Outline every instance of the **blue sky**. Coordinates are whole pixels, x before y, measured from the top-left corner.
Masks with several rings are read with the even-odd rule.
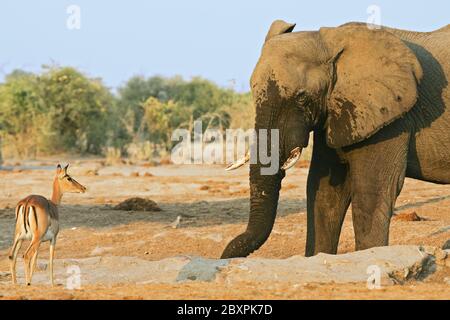
[[[281,0],[274,1],[258,0],[229,0],[225,1],[191,0],[108,1],[104,0],[5,0],[0,3],[0,32],[1,36],[0,57],[0,80],[13,69],[20,68],[31,71],[39,71],[42,64],[70,65],[78,68],[90,76],[103,78],[105,84],[113,89],[121,85],[130,77],[137,74],[148,76],[158,74],[166,76],[181,75],[185,77],[200,76],[210,79],[223,86],[231,86],[240,91],[248,89],[248,79],[257,60],[264,37],[271,22],[277,18],[297,23],[296,30],[313,30],[323,26],[334,26],[351,21],[368,21],[367,7],[377,5],[380,9],[381,24],[401,28],[423,31],[430,31],[450,23],[450,2],[442,0],[415,1],[409,0],[384,1],[378,0],[339,1],[311,0],[307,1]],[[71,31],[65,26],[69,15],[66,11],[69,5],[78,5],[81,10],[81,29]]]

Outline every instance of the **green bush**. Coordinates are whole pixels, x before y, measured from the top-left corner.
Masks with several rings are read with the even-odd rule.
[[[49,68],[39,75],[21,72],[13,72],[0,87],[0,131],[5,144],[9,146],[13,156],[17,156],[22,158],[45,154],[55,154],[63,152],[99,154],[107,141],[108,133],[108,125],[114,100],[113,96],[102,84],[100,80],[88,78],[74,69],[66,67],[67,68]]]
[[[176,128],[184,128],[192,131],[193,123],[196,119],[202,121],[204,131],[208,128],[218,128],[222,130],[229,128],[232,122],[231,112],[241,119],[249,114],[252,118],[246,125],[253,123],[254,119],[251,109],[251,101],[249,94],[240,94],[228,89],[224,89],[209,81],[198,77],[188,81],[184,80],[180,77],[166,78],[157,76],[146,79],[141,77],[132,77],[119,91],[118,104],[118,113],[123,121],[128,138],[124,146],[128,143],[138,144],[149,140],[156,148],[162,146],[164,150],[169,150],[172,145],[170,140],[171,134]]]
[[[93,79],[70,67],[44,67],[42,73],[36,74],[17,70],[6,77],[4,83],[0,84],[0,137],[3,143],[4,157],[32,158],[37,156],[63,153],[84,154],[102,154],[115,161],[123,156],[128,156],[138,159],[148,159],[166,152],[172,148],[171,133],[178,128],[186,128],[192,132],[195,119],[203,122],[203,130],[216,127],[224,132],[228,128],[253,128],[254,110],[249,93],[240,94],[228,89],[221,88],[212,82],[201,78],[194,78],[188,81],[178,77],[166,78],[157,76],[148,78],[134,76],[114,95],[103,85],[100,79]]]

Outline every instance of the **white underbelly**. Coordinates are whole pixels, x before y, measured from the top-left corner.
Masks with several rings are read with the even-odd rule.
[[[30,232],[26,232],[28,233],[22,233],[20,237],[18,238],[21,240],[31,240],[32,238],[32,233]]]
[[[45,234],[42,238],[41,241],[43,241],[43,242],[52,240],[55,236],[55,235],[51,229],[52,228],[48,228],[47,232]]]
[[[54,232],[53,228],[49,227],[45,234],[41,237],[41,242],[44,242],[52,240],[55,236],[55,230]],[[19,238],[21,240],[31,240],[33,236],[32,232],[29,229],[28,232],[24,233],[21,234]]]

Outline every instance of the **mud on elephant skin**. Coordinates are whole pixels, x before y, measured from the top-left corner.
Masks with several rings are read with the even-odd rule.
[[[337,27],[305,32],[292,32],[295,25],[277,19],[272,25],[266,37],[261,54],[250,81],[256,112],[255,129],[279,129],[279,171],[273,175],[262,175],[261,170],[264,166],[258,158],[250,167],[250,214],[247,229],[230,242],[222,254],[222,258],[243,257],[258,249],[270,235],[276,215],[281,181],[285,175],[285,169],[298,159],[301,148],[306,147],[310,131],[314,136],[313,153],[307,183],[307,232],[306,255],[311,256],[320,252],[336,254],[343,220],[351,203],[352,209],[356,250],[388,245],[390,221],[396,200],[402,188],[405,177],[445,184],[450,183],[450,99],[447,79],[450,75],[450,25],[432,32],[416,32],[389,28],[369,29],[365,23],[350,23]]]

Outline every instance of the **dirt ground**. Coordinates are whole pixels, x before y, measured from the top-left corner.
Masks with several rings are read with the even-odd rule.
[[[249,209],[248,167],[226,173],[223,166],[156,166],[134,165],[104,166],[102,159],[76,161],[71,164],[70,172],[78,181],[88,187],[87,194],[65,194],[60,212],[61,229],[56,250],[56,258],[84,258],[98,255],[131,256],[149,260],[157,260],[178,255],[194,255],[217,259],[230,239],[245,230]],[[449,272],[438,272],[424,280],[370,290],[363,284],[310,284],[295,286],[279,283],[240,283],[231,285],[203,282],[187,282],[174,285],[154,284],[111,284],[82,286],[81,290],[67,290],[61,283],[54,288],[44,285],[27,287],[10,285],[7,251],[12,241],[14,222],[14,207],[17,201],[29,194],[40,194],[50,196],[54,162],[27,162],[25,167],[17,167],[13,170],[0,170],[0,299],[450,299]],[[410,219],[393,219],[390,231],[390,243],[424,245],[440,247],[450,238],[450,186],[438,185],[407,179],[396,206],[396,214],[416,212],[421,221],[402,221]],[[304,253],[306,234],[306,186],[307,168],[296,167],[290,170],[283,182],[277,219],[272,234],[264,246],[252,255],[253,257],[284,258]],[[125,199],[138,196],[153,199],[163,211],[156,212],[138,212],[116,211],[111,208]],[[350,210],[344,223],[339,248],[340,253],[353,251],[355,245]],[[48,242],[40,248],[40,258],[48,258]],[[178,229],[170,226],[180,215],[181,219]]]

